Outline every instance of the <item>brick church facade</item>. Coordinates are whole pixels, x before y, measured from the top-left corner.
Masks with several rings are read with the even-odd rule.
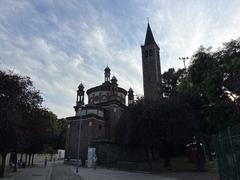
[[[88,147],[94,146],[96,143],[105,144],[109,144],[114,143],[114,137],[116,125],[120,119],[121,115],[126,107],[126,98],[128,98],[128,105],[134,103],[134,93],[131,88],[127,91],[119,86],[116,76],[111,77],[111,71],[109,67],[104,68],[104,81],[101,85],[91,88],[86,91],[88,98],[88,102],[85,106],[84,98],[85,92],[83,84],[79,84],[78,88],[75,108],[75,116],[67,117],[67,133],[66,140],[65,157],[71,159],[80,159],[85,160],[87,159]],[[142,57],[144,97],[146,101],[154,100],[157,96],[157,85],[160,81],[161,70],[160,65],[159,48],[155,41],[149,23],[148,25],[144,45],[141,46],[142,52]],[[108,150],[105,150],[104,154],[99,155],[108,157]],[[103,157],[99,157],[100,159],[104,159]]]
[[[84,103],[84,97],[85,93],[83,84],[79,84],[78,88],[76,102],[76,106],[74,106],[75,112],[75,116],[71,117],[67,117],[68,127],[66,141],[66,157],[72,159],[77,159],[78,154],[77,152],[79,149],[79,159],[87,159],[88,147],[92,145],[93,142],[98,141],[114,141],[114,133],[115,127],[123,111],[126,107],[126,97],[128,94],[128,103],[132,103],[134,95],[133,94],[133,90],[130,88],[128,92],[124,89],[118,86],[118,82],[116,77],[114,75],[110,80],[111,72],[110,67],[106,67],[104,71],[104,75],[105,79],[101,85],[91,88],[87,90],[88,102],[85,106]],[[80,143],[78,145],[78,139],[80,139]]]

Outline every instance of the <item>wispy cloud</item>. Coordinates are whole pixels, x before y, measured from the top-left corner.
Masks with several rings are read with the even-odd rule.
[[[150,17],[150,23],[156,40],[160,47],[162,72],[172,67],[178,68],[183,66],[182,62],[178,60],[178,56],[191,56],[200,45],[218,47],[224,42],[239,36],[240,28],[240,1],[236,0],[229,1],[225,0],[214,1],[176,0],[167,1],[163,0],[107,1],[81,1],[76,0],[62,1],[30,1],[2,0],[0,4],[0,64],[2,68],[9,68],[17,72],[31,77],[36,87],[41,90],[46,106],[60,117],[64,117],[75,114],[73,108],[75,102],[77,85],[82,82],[86,89],[101,84],[103,80],[103,69],[108,64],[119,81],[119,85],[127,90],[131,86],[137,94],[143,94],[142,83],[141,45],[145,37],[147,17]]]

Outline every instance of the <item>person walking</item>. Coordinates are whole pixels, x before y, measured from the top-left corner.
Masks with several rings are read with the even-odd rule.
[[[96,169],[97,156],[95,154],[93,157],[93,167],[95,171]]]
[[[45,157],[44,164],[44,168],[48,167],[47,166],[47,157]]]

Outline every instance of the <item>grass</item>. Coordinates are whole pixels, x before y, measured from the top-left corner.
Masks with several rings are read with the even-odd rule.
[[[163,161],[151,162],[152,163],[142,162],[120,162],[116,163],[99,166],[105,168],[121,170],[125,171],[144,172],[156,173],[171,172],[192,172],[196,171],[196,167],[194,163],[191,163],[189,162],[187,157],[176,157],[178,158],[174,158],[171,160],[172,168],[173,169],[169,170],[168,169],[163,167]],[[212,169],[215,169],[216,171],[216,163],[208,162],[206,164],[205,162],[206,171],[212,171]]]

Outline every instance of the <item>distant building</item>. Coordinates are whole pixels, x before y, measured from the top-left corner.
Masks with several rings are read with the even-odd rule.
[[[124,89],[118,86],[118,81],[115,76],[111,77],[111,71],[109,67],[106,67],[104,71],[104,82],[100,85],[87,90],[88,100],[88,104],[84,105],[84,97],[85,93],[83,83],[78,86],[75,110],[75,116],[67,118],[68,125],[66,141],[65,158],[87,160],[88,147],[93,146],[94,142],[99,142],[102,149],[99,153],[100,155],[105,157],[98,157],[104,161],[104,159],[110,159],[115,155],[114,151],[111,151],[111,156],[109,152],[112,146],[108,144],[114,142],[115,127],[119,120],[121,115],[126,107],[126,96],[128,96],[128,105],[133,104],[134,102],[134,93],[131,87],[128,92]],[[161,74],[160,63],[159,48],[155,41],[149,24],[148,24],[144,46],[141,46],[142,52],[143,84],[144,82],[144,100],[149,102],[157,98],[158,94],[157,90],[157,86],[160,82]]]

